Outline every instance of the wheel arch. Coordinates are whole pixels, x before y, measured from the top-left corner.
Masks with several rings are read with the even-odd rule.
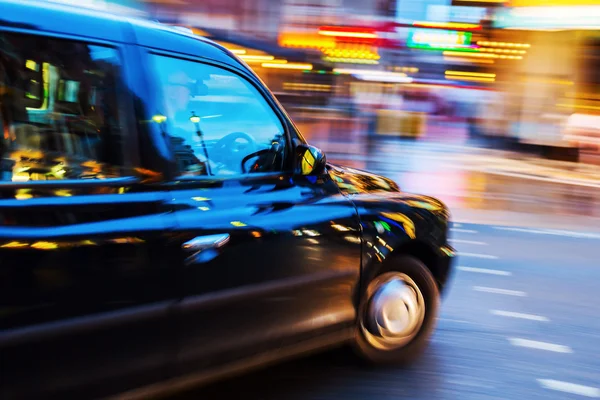
[[[425,242],[417,239],[413,239],[405,242],[398,246],[388,255],[384,261],[375,265],[370,268],[369,280],[383,272],[389,270],[394,270],[396,261],[403,256],[407,256],[414,257],[425,265],[432,274],[437,284],[440,294],[443,294],[450,274],[450,266],[446,258],[441,255],[438,249],[433,248]]]

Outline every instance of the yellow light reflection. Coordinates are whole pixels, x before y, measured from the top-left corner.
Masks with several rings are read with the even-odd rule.
[[[405,215],[401,213],[382,213],[381,215],[387,218],[400,223],[403,227],[407,235],[412,239],[416,239],[415,231],[415,227],[413,221]]]
[[[197,28],[191,28],[192,32],[196,35],[204,37],[210,37],[211,35],[205,31]]]
[[[251,234],[253,237],[258,238],[262,237],[262,236],[261,232],[257,231],[252,231]]]
[[[456,256],[456,252],[451,248],[447,246],[443,246],[439,249],[448,256],[450,257],[454,257]]]
[[[495,78],[488,78],[474,77],[466,76],[450,75],[446,75],[445,78],[449,80],[465,81],[472,82],[484,82],[491,83],[495,82]]]
[[[233,221],[231,222],[230,223],[230,224],[236,227],[244,227],[248,225],[240,221]]]
[[[34,71],[38,71],[38,64],[33,60],[26,60],[26,68]]]
[[[268,61],[273,60],[276,58],[274,56],[270,55],[240,55],[239,57],[245,61]]]
[[[393,251],[393,248],[387,244],[387,242],[381,238],[382,237],[376,236],[377,240],[386,248],[391,251]]]
[[[321,49],[333,48],[336,47],[336,42],[333,37],[321,36],[316,33],[296,32],[284,32],[280,34],[278,41],[282,47],[306,48]]]
[[[61,189],[63,190],[55,190],[54,193],[56,196],[65,197],[70,197],[73,195],[71,190],[67,190]]]
[[[301,90],[310,91],[329,92],[331,89],[331,85],[321,84],[296,83],[292,82],[284,82],[283,87],[284,90]]]
[[[562,104],[557,104],[558,107],[573,108],[583,109],[592,110],[600,110],[600,106],[583,105],[569,104],[564,104],[560,103]]]
[[[469,76],[477,77],[494,78],[496,77],[496,74],[492,73],[479,73],[475,72],[463,71],[448,70],[444,72],[447,75]]]
[[[25,200],[30,199],[33,197],[32,194],[28,193],[17,193],[15,196],[16,199],[19,200]]]
[[[193,197],[191,198],[195,201],[209,201],[210,199],[211,198],[203,197]]]
[[[377,53],[376,48],[372,48],[369,46],[362,46],[364,47],[351,48],[337,47],[333,49],[328,49],[322,50],[326,56],[337,58],[366,59],[379,60],[381,56]]]
[[[305,229],[301,231],[305,234],[305,235],[315,237],[313,236],[318,236],[321,234],[318,231]]]
[[[407,199],[406,204],[412,207],[426,209],[432,211],[438,211],[442,209],[440,205],[437,203],[425,201],[412,200],[408,200]]]
[[[521,56],[516,56],[482,52],[483,53],[473,52],[464,52],[448,51],[444,51],[443,54],[445,56],[456,56],[461,57],[495,59],[504,59],[517,60],[521,60],[524,58]]]
[[[30,178],[28,174],[16,174],[12,176],[11,180],[14,182],[26,182],[30,180]]]
[[[360,237],[350,235],[346,235],[345,237],[344,235],[344,239],[349,242],[355,244],[360,244],[361,242],[361,241]]]
[[[166,121],[167,119],[167,117],[163,115],[158,114],[153,116],[152,115],[152,120],[157,123],[161,123]]]
[[[36,249],[43,250],[51,250],[56,249],[58,248],[58,244],[54,242],[39,241],[31,245],[31,247]]]
[[[240,49],[229,49],[232,53],[238,55],[242,55],[246,54],[246,50]]]
[[[0,246],[0,247],[5,248],[18,248],[27,247],[29,243],[14,241],[7,243]]]
[[[347,227],[339,224],[332,224],[331,227],[339,231],[345,232],[351,230]]]
[[[202,206],[197,208],[202,211],[206,211],[210,210],[210,208],[205,206]]]
[[[284,64],[288,63],[288,60],[284,59],[276,59],[269,61],[269,63],[274,64]]]
[[[289,63],[285,64],[271,63],[261,63],[262,67],[269,68],[280,69],[301,70],[310,70],[314,69],[312,64],[304,63]]]
[[[524,50],[503,49],[491,48],[483,47],[485,48],[479,48],[478,50],[482,52],[502,53],[507,54],[526,54],[526,51]]]
[[[399,72],[404,72],[415,73],[419,72],[419,69],[415,67],[394,67],[394,71]]]
[[[522,80],[529,82],[536,83],[563,85],[570,86],[574,85],[573,81],[557,79],[532,78],[526,78]]]
[[[477,45],[481,46],[498,47],[520,48],[530,48],[531,46],[530,44],[524,43],[501,42],[489,41],[479,41],[478,40]]]
[[[314,167],[315,159],[313,155],[310,150],[306,150],[303,155],[301,165],[301,171],[303,175],[309,175],[312,171]]]

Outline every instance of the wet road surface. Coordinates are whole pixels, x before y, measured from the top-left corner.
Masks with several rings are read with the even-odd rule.
[[[467,148],[463,146],[393,140],[377,140],[365,145],[365,154],[349,154],[341,152],[339,147],[327,142],[322,143],[323,147],[335,150],[327,153],[329,161],[382,174],[393,179],[407,192],[421,193],[438,197],[452,209],[453,214],[478,216],[490,212],[503,212],[507,215],[518,213],[521,223],[535,224],[547,215],[573,226],[600,229],[600,167],[576,167],[577,171],[570,171],[563,163],[536,159],[526,162],[522,155]],[[481,222],[479,218],[472,219],[466,218],[472,222]]]
[[[452,242],[461,254],[429,349],[419,362],[409,368],[372,368],[360,363],[349,349],[341,349],[289,362],[183,394],[177,399],[213,399],[236,398],[251,400],[300,399],[304,400],[473,399],[573,399],[600,398],[600,264],[599,260],[600,228],[600,186],[572,184],[562,178],[532,179],[486,171],[490,164],[514,169],[513,160],[468,154],[457,148],[406,142],[378,142],[365,155],[330,152],[329,160],[385,174],[398,182],[404,190],[437,196],[447,203],[460,220],[475,221],[489,215],[497,216],[493,223],[456,223],[451,234]]]

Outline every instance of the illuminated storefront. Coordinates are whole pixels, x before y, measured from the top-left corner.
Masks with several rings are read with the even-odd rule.
[[[503,129],[501,134],[510,136],[522,143],[567,148],[578,146],[587,141],[584,127],[577,121],[584,121],[587,127],[592,119],[596,125],[600,124],[600,99],[597,95],[600,83],[600,77],[595,71],[600,70],[600,5],[595,1],[558,1],[515,0],[508,2],[509,7],[497,11],[495,15],[493,35],[485,44],[512,51],[512,53],[494,53],[522,57],[511,63],[495,63],[494,70],[498,72],[497,87],[500,101],[493,108],[502,111]],[[571,131],[578,131],[579,136],[569,135]]]

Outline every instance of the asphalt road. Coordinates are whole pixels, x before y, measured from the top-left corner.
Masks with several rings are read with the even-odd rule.
[[[600,321],[598,307],[600,303],[600,272],[597,251],[600,247],[600,235],[567,231],[509,228],[485,225],[461,224],[453,228],[452,241],[462,254],[452,281],[452,287],[445,298],[437,329],[429,348],[420,361],[409,368],[373,368],[361,364],[348,349],[340,349],[275,366],[240,377],[231,379],[181,395],[179,399],[312,400],[467,399],[580,399],[600,397]]]

